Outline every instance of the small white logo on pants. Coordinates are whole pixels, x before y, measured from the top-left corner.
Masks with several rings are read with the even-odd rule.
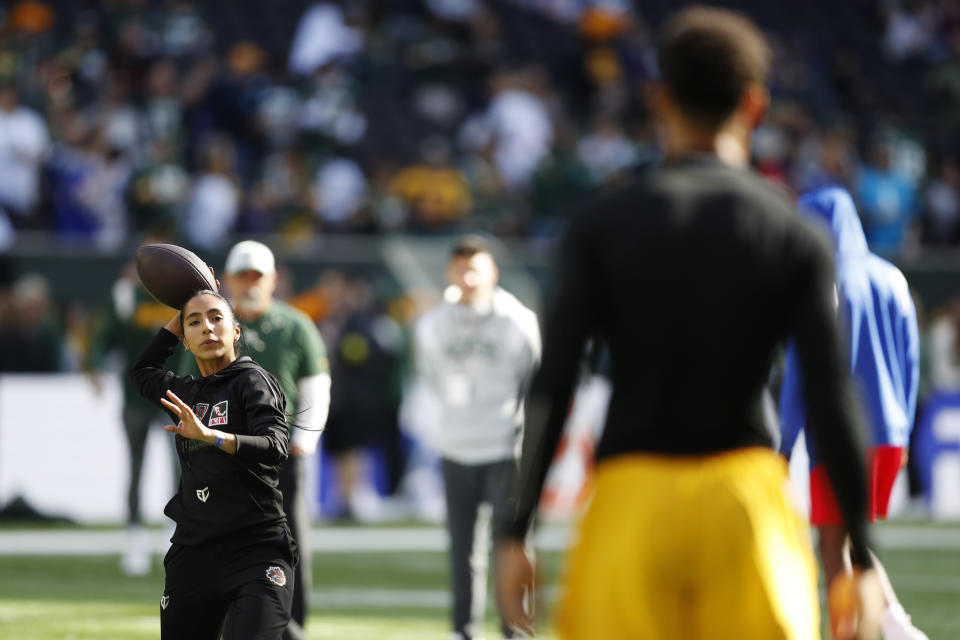
[[[161,598],[160,602],[162,610],[165,610],[169,604],[170,598],[168,595],[164,594]]]
[[[208,500],[210,494],[209,487],[204,487],[204,488],[196,490],[196,494],[199,500],[204,503]]]
[[[269,566],[266,572],[266,576],[269,581],[281,587],[285,586],[287,579],[283,570],[277,566]]]

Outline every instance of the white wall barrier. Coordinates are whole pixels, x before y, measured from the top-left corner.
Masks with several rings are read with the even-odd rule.
[[[125,522],[129,456],[121,418],[122,392],[118,376],[102,375],[103,389],[98,395],[89,379],[81,374],[52,375],[0,375],[0,508],[18,496],[42,514],[64,516],[84,524]],[[917,426],[917,459],[930,513],[934,518],[953,519],[960,517],[960,424],[960,395],[943,395],[931,397]],[[164,523],[163,507],[174,491],[172,449],[166,440],[173,437],[157,425],[148,438],[141,488],[141,513],[147,523]],[[792,484],[800,509],[808,508],[806,454],[802,441],[795,450],[791,465]],[[313,511],[318,512],[317,461],[314,457],[307,464],[308,503]],[[907,500],[904,473],[900,474],[891,506],[891,517],[901,512]],[[584,471],[589,471],[589,461],[581,460]]]
[[[126,521],[129,453],[121,419],[122,393],[119,377],[104,374],[102,392],[98,395],[87,376],[79,374],[54,375],[0,375],[0,508],[19,495],[40,513],[67,517],[83,523],[116,523]],[[173,437],[158,426],[151,431],[147,444],[141,488],[141,511],[146,523],[164,522],[163,507],[173,493],[173,451],[162,439]]]

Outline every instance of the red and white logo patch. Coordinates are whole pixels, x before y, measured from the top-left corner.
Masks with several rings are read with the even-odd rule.
[[[209,426],[222,425],[227,423],[228,419],[228,401],[225,400],[214,405],[211,412],[211,417],[209,422]]]
[[[269,581],[281,587],[285,586],[287,579],[283,570],[277,566],[270,566],[266,571],[266,576]]]
[[[209,404],[205,403],[197,403],[194,407],[194,412],[198,418],[198,419],[202,420],[206,414],[208,407],[209,409]]]

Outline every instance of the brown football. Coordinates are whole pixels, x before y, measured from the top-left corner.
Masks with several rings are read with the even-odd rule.
[[[141,282],[151,295],[162,303],[176,309],[181,309],[193,294],[202,289],[217,290],[216,282],[205,262],[192,252],[179,246],[168,244],[150,244],[139,247],[135,254],[136,269]]]

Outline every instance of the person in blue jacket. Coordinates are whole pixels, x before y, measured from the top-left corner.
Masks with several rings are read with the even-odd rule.
[[[836,294],[838,318],[849,349],[849,364],[860,395],[872,439],[868,460],[868,514],[872,521],[886,517],[894,481],[906,460],[906,452],[914,422],[919,372],[919,338],[915,307],[905,277],[897,267],[869,251],[862,226],[850,194],[842,188],[828,187],[807,193],[798,201],[801,214],[830,232],[836,255]],[[806,430],[810,466],[811,523],[818,528],[820,553],[828,584],[847,566],[843,520],[810,430]],[[780,452],[788,458],[801,431],[805,430],[808,418],[803,398],[803,377],[795,346],[791,343],[787,348],[786,363],[780,397],[781,441]],[[883,637],[887,639],[920,640],[928,637],[913,626],[898,600],[879,562],[874,559],[883,583],[886,607],[882,621]]]

